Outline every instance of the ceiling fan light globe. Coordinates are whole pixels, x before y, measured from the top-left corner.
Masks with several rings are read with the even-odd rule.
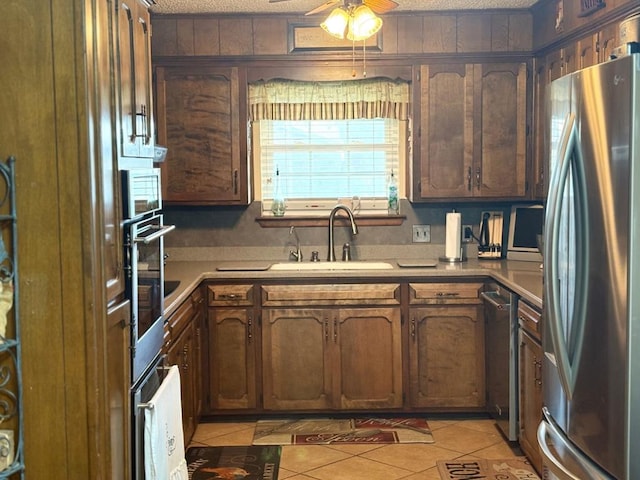
[[[320,24],[321,28],[331,35],[340,39],[344,39],[346,31],[350,21],[349,15],[341,6],[332,11],[330,15]]]
[[[350,40],[356,41],[365,40],[378,32],[382,26],[383,22],[381,18],[377,17],[371,9],[363,4],[355,8],[352,14],[349,24],[349,30],[346,37]]]

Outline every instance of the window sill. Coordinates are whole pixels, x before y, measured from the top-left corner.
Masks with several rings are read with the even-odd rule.
[[[318,217],[320,216],[305,216],[298,215],[294,216],[285,216],[281,217],[269,216],[262,216],[255,218],[262,228],[288,228],[292,226],[301,227],[327,227],[328,216]],[[358,226],[400,226],[406,219],[406,215],[356,215],[355,219]],[[348,218],[345,216],[340,216],[335,218],[337,225],[341,225],[348,226]]]

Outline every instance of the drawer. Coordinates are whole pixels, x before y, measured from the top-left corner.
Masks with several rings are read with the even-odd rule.
[[[534,337],[540,341],[541,336],[542,320],[542,315],[540,311],[526,303],[522,301],[518,302],[517,316],[521,327],[526,330]]]
[[[240,284],[236,285],[222,284],[207,284],[208,300],[208,306],[253,306],[253,296],[254,286],[250,284]]]
[[[400,305],[400,284],[395,283],[391,284],[329,284],[307,285],[266,285],[262,287],[262,306],[277,306],[288,305],[292,306],[317,305],[331,306],[338,305]]]
[[[196,315],[202,311],[203,296],[201,288],[198,288],[180,305],[170,317],[167,322],[167,328],[170,340],[175,340]],[[165,335],[165,342],[167,339],[167,335]]]
[[[477,304],[481,303],[480,294],[483,288],[484,283],[478,283],[451,282],[447,283],[413,283],[409,284],[409,304]]]

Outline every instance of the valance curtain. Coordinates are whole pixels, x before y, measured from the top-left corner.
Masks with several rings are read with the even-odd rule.
[[[393,80],[385,78],[373,78],[361,80],[329,82],[310,82],[279,79],[267,81],[259,81],[249,85],[250,116],[252,121],[267,120],[333,120],[387,118],[407,121],[409,108],[409,83],[402,80]]]

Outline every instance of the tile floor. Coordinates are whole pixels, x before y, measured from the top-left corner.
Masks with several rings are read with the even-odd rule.
[[[517,446],[506,441],[496,428],[493,420],[482,418],[460,418],[450,417],[442,418],[427,416],[435,440],[434,444],[339,445],[316,446],[283,446],[278,480],[440,480],[435,461],[469,458],[501,459],[521,456],[522,452]],[[200,423],[189,446],[216,446],[251,445],[255,421],[227,421],[212,423]]]

